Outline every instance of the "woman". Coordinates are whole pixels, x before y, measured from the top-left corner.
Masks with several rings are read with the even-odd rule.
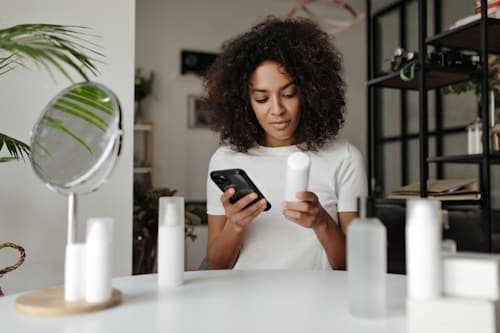
[[[340,55],[330,41],[329,36],[311,21],[303,19],[281,19],[270,17],[247,32],[224,44],[221,53],[204,78],[206,101],[212,112],[211,125],[219,134],[222,145],[211,158],[209,172],[219,169],[243,168],[273,207],[264,213],[267,202],[263,199],[247,207],[256,197],[254,192],[231,204],[230,199],[235,189],[228,189],[223,194],[211,180],[207,180],[208,244],[208,260],[210,269],[333,269],[346,269],[346,228],[356,215],[356,197],[366,194],[366,180],[361,153],[346,140],[334,140],[344,122],[345,102],[344,83],[340,75],[342,68]],[[308,192],[297,193],[298,202],[284,202],[284,176],[289,153],[303,150],[311,159],[311,172]]]

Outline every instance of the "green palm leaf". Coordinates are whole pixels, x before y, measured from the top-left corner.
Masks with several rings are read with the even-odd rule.
[[[82,139],[75,134],[69,129],[65,126],[63,121],[62,120],[49,117],[47,117],[47,116],[43,118],[43,125],[54,129],[59,130],[65,133],[75,140],[86,150],[92,155],[92,150],[90,146]]]
[[[9,154],[9,156],[4,157],[0,157],[0,163],[5,162],[22,159],[23,161],[27,157],[29,157],[30,151],[29,146],[21,141],[0,133],[0,152],[4,146],[5,146]]]
[[[70,26],[51,24],[24,24],[0,29],[0,76],[20,67],[27,67],[27,61],[31,61],[39,68],[46,70],[55,81],[54,70],[60,73],[70,81],[74,82],[69,68],[83,79],[89,81],[88,72],[96,76],[98,72],[95,64],[104,55],[94,50],[99,47],[85,39],[90,36],[87,28],[78,26]],[[22,159],[30,154],[29,146],[21,141],[0,133],[0,153],[4,147],[8,155],[0,158],[0,162],[4,162]],[[99,120],[85,112],[75,113],[76,117],[80,118],[97,126]],[[90,100],[86,103],[79,101],[91,107],[95,107]],[[80,142],[81,138],[75,138],[70,131],[68,135]],[[59,127],[58,129],[66,132],[67,128]],[[81,142],[85,149],[89,148],[85,143]],[[102,106],[104,112],[107,106]],[[93,57],[86,55],[90,53]]]
[[[97,75],[97,69],[93,63],[99,60],[92,58],[86,55],[87,52],[99,58],[103,55],[95,50],[96,45],[85,40],[81,36],[90,36],[86,31],[86,27],[56,25],[50,24],[24,24],[4,29],[0,29],[0,61],[11,57],[7,63],[12,69],[21,64],[24,65],[25,60],[31,60],[38,66],[45,68],[53,78],[52,68],[55,68],[69,80],[73,81],[65,67],[68,66],[77,72],[83,79],[88,80],[87,72]]]

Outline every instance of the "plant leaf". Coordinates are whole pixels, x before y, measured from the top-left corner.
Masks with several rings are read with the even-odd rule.
[[[0,162],[5,162],[22,159],[25,162],[25,158],[29,158],[30,154],[30,147],[25,143],[21,141],[8,136],[0,132],[0,152],[4,146],[6,147],[8,152],[9,156],[5,157],[0,157]]]
[[[0,51],[7,52],[7,56],[3,56],[0,52],[0,74],[4,74],[21,64],[27,59],[32,60],[37,66],[41,66],[45,68],[54,80],[54,76],[50,69],[49,64],[69,80],[73,82],[72,78],[63,65],[69,66],[85,80],[89,80],[87,72],[96,75],[98,71],[94,63],[98,61],[103,55],[95,50],[99,46],[86,40],[82,36],[86,37],[91,36],[86,32],[85,27],[48,24],[23,24],[4,29],[0,29]],[[92,58],[85,53],[89,52],[98,58]]]
[[[64,122],[62,120],[53,118],[51,117],[44,117],[43,120],[43,124],[48,127],[58,130],[60,130],[67,134],[83,146],[91,155],[93,154],[92,150],[88,144],[82,139],[76,135],[67,128],[64,126]]]
[[[106,132],[107,123],[101,118],[97,116],[92,112],[78,106],[74,104],[64,105],[64,101],[62,100],[53,106],[54,109],[71,115],[87,122],[93,125],[103,132]],[[102,123],[102,122],[104,122],[104,127]]]

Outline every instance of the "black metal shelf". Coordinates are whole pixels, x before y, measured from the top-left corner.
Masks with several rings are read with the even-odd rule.
[[[405,161],[408,155],[408,134],[404,122],[407,117],[407,107],[406,90],[418,91],[419,105],[418,115],[419,123],[419,164],[420,194],[424,197],[428,194],[426,182],[429,178],[429,163],[437,163],[436,167],[438,178],[444,178],[443,163],[476,164],[480,172],[479,178],[480,198],[475,200],[442,200],[442,206],[464,206],[468,209],[481,209],[481,220],[484,225],[484,233],[487,251],[492,253],[492,225],[491,180],[490,164],[500,164],[500,154],[485,154],[429,157],[429,118],[428,91],[469,80],[479,80],[482,87],[488,87],[488,66],[487,61],[489,53],[500,54],[500,19],[487,18],[487,0],[481,0],[481,18],[450,30],[427,37],[427,0],[418,0],[418,63],[422,66],[416,66],[413,80],[405,81],[400,78],[399,72],[388,73],[375,77],[373,61],[381,62],[380,55],[375,52],[379,47],[373,45],[380,40],[380,30],[371,12],[371,0],[366,0],[367,64],[367,96],[368,172],[370,188],[370,194],[377,193],[377,177],[380,171],[377,167],[380,160],[379,137],[380,128],[377,117],[377,109],[381,106],[378,88],[389,88],[401,90],[401,150],[402,182],[407,183],[408,179],[405,169]],[[481,65],[479,70],[468,70],[439,67],[427,64],[426,56],[429,46],[449,48],[461,51],[476,51],[480,56]],[[408,46],[405,39],[408,34],[401,22],[406,22],[407,9],[405,2],[399,0],[397,4],[377,13],[376,20],[380,19],[379,15],[385,15],[390,11],[397,10],[399,14],[399,46],[404,48]],[[483,93],[480,113],[483,120],[482,131],[483,148],[488,152],[489,146],[488,95]],[[439,90],[436,90],[435,106],[436,130],[442,137],[442,104]],[[434,25],[436,32],[442,29],[442,13],[440,1],[433,1]],[[406,199],[385,199],[377,199],[377,204],[387,204],[406,205]],[[443,155],[442,138],[436,137],[436,155]]]
[[[471,70],[463,69],[446,68],[430,65],[426,65],[427,75],[427,88],[430,90],[448,86],[448,85],[470,80],[478,77],[479,73],[478,71],[470,69]],[[391,88],[400,89],[415,90],[419,91],[420,71],[416,70],[414,79],[410,81],[405,81],[400,78],[399,71],[390,73],[373,79],[368,81],[368,86]]]
[[[426,40],[426,43],[431,45],[466,50],[470,50],[479,52],[481,39],[480,36],[481,19],[473,22],[469,23],[431,37]],[[487,48],[490,53],[500,53],[500,28],[500,19],[489,18],[487,19],[488,25],[488,44]]]
[[[443,156],[429,157],[426,161],[433,163],[445,163],[468,164],[478,164],[482,162],[483,154],[469,154],[467,155],[463,155]],[[491,154],[489,157],[490,164],[500,164],[500,154]]]

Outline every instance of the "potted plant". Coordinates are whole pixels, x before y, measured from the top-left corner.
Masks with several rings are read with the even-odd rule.
[[[478,82],[478,80],[470,80],[448,86],[441,89],[444,94],[461,94],[473,90],[480,104],[481,93],[482,89],[481,82]],[[496,97],[500,96],[500,57],[496,56],[490,56],[488,59],[488,75],[489,89],[495,93]]]
[[[88,81],[87,71],[96,75],[97,70],[93,62],[95,60],[86,55],[87,51],[98,57],[102,55],[91,48],[96,46],[88,42],[83,38],[86,34],[84,27],[69,26],[49,24],[24,24],[0,29],[0,76],[14,71],[18,68],[28,67],[28,61],[43,69],[55,80],[53,70],[61,74],[73,83],[73,79],[68,69],[72,69],[81,78]],[[0,132],[0,163],[19,160],[24,160],[30,156],[30,147],[22,141]],[[25,252],[23,248],[17,244],[5,242],[0,244],[0,248],[9,247],[17,249],[21,254],[20,260],[13,266],[3,269],[0,275],[15,269],[24,261]],[[76,115],[82,119],[84,117]]]
[[[144,117],[142,107],[142,101],[148,96],[152,93],[152,91],[154,80],[154,72],[150,72],[149,77],[145,77],[142,73],[141,68],[137,68],[135,72],[134,87],[135,112],[134,122],[137,124],[144,123]]]

